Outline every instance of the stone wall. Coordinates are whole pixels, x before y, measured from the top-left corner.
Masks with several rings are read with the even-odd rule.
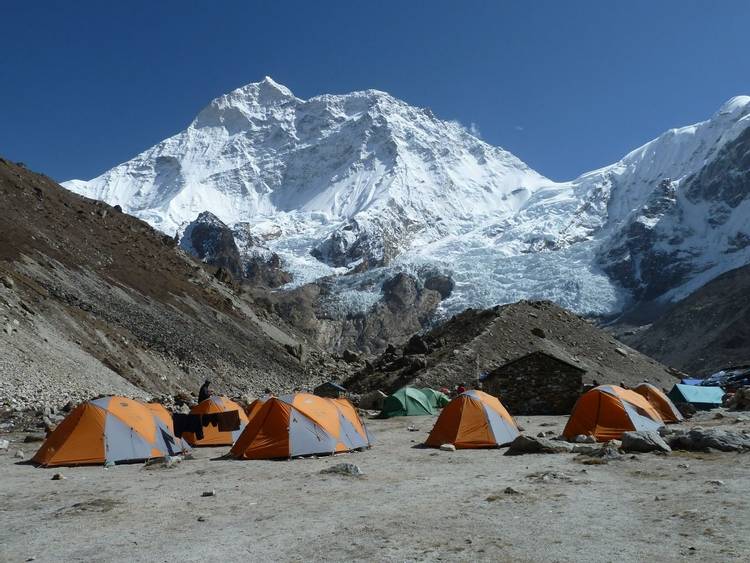
[[[483,390],[491,395],[498,396],[511,415],[564,415],[570,413],[581,392],[584,371],[546,354],[534,353],[500,367],[490,373],[483,383]]]

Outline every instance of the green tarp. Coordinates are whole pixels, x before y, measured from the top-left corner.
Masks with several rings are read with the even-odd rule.
[[[421,390],[411,387],[404,387],[384,399],[383,406],[380,417],[407,416],[434,415],[436,412],[427,397]]]
[[[675,403],[688,403],[700,409],[709,409],[721,406],[724,392],[721,387],[675,384],[668,394],[668,397]]]
[[[450,398],[442,392],[429,388],[420,389],[427,398],[430,404],[434,408],[441,408],[445,406],[450,402]]]

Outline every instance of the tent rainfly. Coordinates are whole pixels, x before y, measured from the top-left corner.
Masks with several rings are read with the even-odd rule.
[[[654,431],[665,425],[657,410],[642,396],[635,392],[612,385],[601,385],[585,393],[579,398],[563,431],[563,437],[571,439],[578,435],[590,435],[595,437],[597,441],[606,441],[620,438],[625,431]]]
[[[331,454],[370,447],[371,440],[366,428],[353,406],[347,399],[322,398],[308,393],[299,393],[280,397],[269,397],[255,402],[247,426],[230,451],[230,455],[238,459],[265,459],[288,458],[318,454]]]
[[[436,415],[435,409],[431,406],[430,401],[421,390],[411,387],[404,387],[385,398],[383,402],[383,407],[380,416],[384,417],[407,416]]]
[[[696,409],[707,410],[722,406],[722,400],[725,393],[721,387],[675,384],[668,394],[673,403],[687,403],[695,407]]]
[[[74,409],[47,438],[31,460],[45,467],[84,465],[141,461],[146,459],[176,455],[187,452],[190,448],[180,439],[174,436],[166,409],[144,404],[138,401],[119,396],[110,396],[83,403]]]
[[[444,408],[425,443],[429,446],[438,447],[446,443],[452,444],[458,449],[497,447],[511,442],[520,434],[514,420],[497,398],[478,390],[469,390],[457,396]]]

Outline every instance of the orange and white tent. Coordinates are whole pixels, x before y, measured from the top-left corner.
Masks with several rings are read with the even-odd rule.
[[[444,444],[452,444],[458,449],[497,447],[512,442],[520,433],[514,421],[499,399],[481,391],[469,390],[457,396],[444,407],[425,444],[429,446],[439,447]]]
[[[191,415],[208,415],[234,411],[238,412],[240,425],[238,429],[231,431],[220,431],[218,425],[212,424],[204,425],[202,429],[203,433],[203,438],[199,439],[193,432],[185,432],[181,435],[191,446],[213,446],[232,445],[240,435],[248,421],[247,415],[240,405],[226,397],[222,396],[212,396],[189,409]]]
[[[579,398],[563,431],[563,437],[571,439],[578,435],[592,435],[599,441],[606,441],[621,438],[622,434],[627,431],[656,430],[664,425],[659,413],[644,397],[637,393],[614,385],[601,385],[585,393]]]
[[[291,395],[261,399],[252,410],[250,420],[229,453],[237,459],[264,459],[287,458],[317,454],[328,454],[370,447],[371,441],[366,428],[349,400],[324,398],[307,393],[299,393]]]
[[[643,396],[658,412],[663,421],[667,423],[674,423],[682,421],[683,417],[672,401],[663,392],[653,385],[645,382],[633,388],[633,391]]]
[[[111,396],[90,401],[77,406],[50,434],[32,459],[36,463],[47,466],[97,464],[133,461],[176,455],[189,451],[189,447],[173,434],[171,427],[163,419],[163,414],[155,414],[154,408],[137,401],[118,396]]]

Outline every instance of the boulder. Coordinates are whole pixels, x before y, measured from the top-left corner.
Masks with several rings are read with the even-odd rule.
[[[750,450],[750,436],[738,432],[719,429],[701,429],[697,428],[687,432],[670,434],[667,438],[669,444],[672,449],[695,451],[703,451],[709,449],[713,449],[723,451],[737,451]]]
[[[555,441],[544,438],[524,435],[520,435],[512,442],[505,455],[518,455],[534,453],[569,453],[573,451],[573,444],[565,442]]]
[[[382,410],[383,402],[387,395],[378,390],[362,394],[359,401],[359,408],[367,410]]]
[[[656,431],[634,431],[623,433],[622,438],[622,449],[626,452],[650,452],[654,451],[671,452],[671,448]]]
[[[731,410],[737,411],[740,410],[750,410],[750,387],[744,387],[737,390],[730,398],[727,403],[727,407]]]
[[[404,354],[407,355],[427,354],[430,352],[430,348],[421,335],[415,334],[409,340],[404,348]]]
[[[609,461],[622,459],[623,455],[619,451],[620,442],[612,439],[611,441],[595,446],[587,444],[575,446],[573,451],[578,452],[585,458],[600,460],[605,463]]]
[[[358,363],[360,360],[360,355],[355,352],[351,350],[345,349],[342,355],[342,359],[346,362],[350,364]]]
[[[442,275],[435,275],[425,280],[424,287],[438,292],[443,300],[450,296],[455,286],[455,282],[448,276]]]

